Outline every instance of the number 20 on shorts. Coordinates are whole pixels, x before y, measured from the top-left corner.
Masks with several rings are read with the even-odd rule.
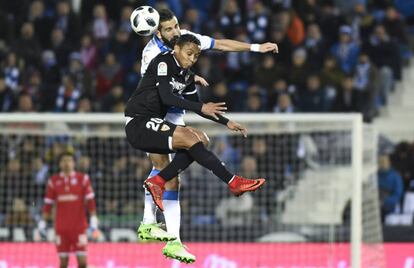
[[[149,129],[152,129],[154,131],[158,131],[158,130],[160,126],[160,124],[164,122],[163,119],[159,118],[152,118],[146,123],[146,127]]]

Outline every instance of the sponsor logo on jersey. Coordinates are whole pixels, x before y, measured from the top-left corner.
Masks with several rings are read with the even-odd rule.
[[[164,62],[160,62],[158,65],[157,72],[158,76],[166,76],[167,74],[167,64]]]
[[[77,195],[70,194],[67,194],[63,195],[59,195],[57,199],[57,200],[61,202],[75,201],[79,198],[78,197]]]
[[[173,80],[168,83],[173,87],[173,89],[178,91],[178,95],[179,94],[181,95],[184,90],[186,86],[186,85],[175,80],[173,76],[172,79]]]

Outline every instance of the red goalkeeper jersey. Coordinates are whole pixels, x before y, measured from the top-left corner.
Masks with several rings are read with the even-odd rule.
[[[90,212],[96,210],[93,189],[88,175],[78,172],[73,172],[70,176],[66,176],[62,173],[56,174],[51,177],[48,182],[46,194],[44,200],[44,212],[50,212],[52,205],[56,204],[55,225],[55,230],[57,233],[64,232],[81,232],[86,230],[87,226],[86,207],[88,207]]]

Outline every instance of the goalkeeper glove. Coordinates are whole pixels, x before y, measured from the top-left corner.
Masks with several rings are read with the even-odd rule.
[[[100,238],[100,234],[101,235],[99,230],[98,227],[99,222],[97,217],[96,215],[92,215],[90,218],[88,233],[88,235],[92,240],[96,241]]]
[[[47,224],[43,219],[39,221],[37,225],[38,232],[40,237],[41,242],[42,241],[46,240],[47,236],[47,231],[46,226],[47,228]]]

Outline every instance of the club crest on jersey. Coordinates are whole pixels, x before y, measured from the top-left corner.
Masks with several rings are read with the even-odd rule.
[[[168,125],[164,124],[163,124],[161,128],[161,131],[166,131],[170,130],[170,127]]]
[[[158,76],[166,76],[167,74],[167,64],[165,62],[161,62],[158,64],[157,71]]]
[[[173,76],[172,78],[172,82],[171,80],[169,83],[173,88],[173,89],[178,91],[178,94],[182,94],[183,90],[185,89],[186,85],[175,80]]]

